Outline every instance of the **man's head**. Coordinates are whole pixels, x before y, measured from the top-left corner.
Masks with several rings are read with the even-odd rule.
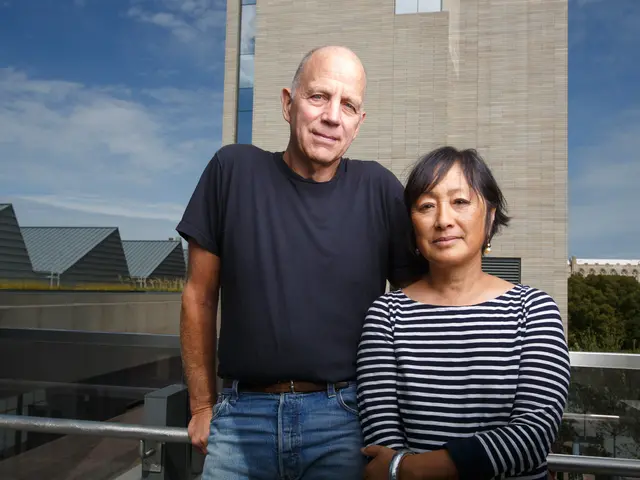
[[[290,125],[290,138],[289,147],[294,155],[299,156],[318,164],[329,165],[342,157],[356,136],[365,116],[363,107],[366,84],[366,75],[361,62],[353,52],[345,47],[333,46],[326,46],[312,50],[302,60],[293,79],[292,87],[283,89],[281,97],[284,118]]]

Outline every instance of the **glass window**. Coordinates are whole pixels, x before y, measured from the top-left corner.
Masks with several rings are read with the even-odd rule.
[[[245,144],[250,144],[252,140],[252,119],[253,111],[246,111],[244,112],[238,112],[237,121],[237,128],[236,143]]]
[[[396,0],[395,9],[395,14],[408,14],[417,13],[418,9],[418,0]]]
[[[242,0],[242,5],[254,5],[256,4],[256,0]]]
[[[248,111],[252,110],[253,104],[253,88],[240,88],[238,91],[238,101],[237,105],[238,111]]]
[[[239,86],[239,88],[249,88],[253,87],[254,69],[254,55],[241,55],[240,58]]]
[[[241,29],[240,52],[242,54],[253,54],[255,50],[255,19],[256,5],[246,5],[242,7],[241,22]]]
[[[442,9],[442,0],[418,0],[418,12],[422,13],[433,12],[440,12]]]

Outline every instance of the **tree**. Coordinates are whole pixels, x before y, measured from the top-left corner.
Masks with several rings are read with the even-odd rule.
[[[585,277],[573,274],[569,279],[568,287],[569,299],[569,345],[572,350],[601,351],[616,352],[637,350],[640,346],[640,283],[633,278],[622,276],[592,275]]]

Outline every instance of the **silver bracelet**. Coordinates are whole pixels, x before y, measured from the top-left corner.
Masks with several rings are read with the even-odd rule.
[[[389,480],[398,480],[398,472],[400,464],[404,457],[408,455],[412,454],[412,452],[408,450],[400,450],[394,454],[390,463],[389,468]]]

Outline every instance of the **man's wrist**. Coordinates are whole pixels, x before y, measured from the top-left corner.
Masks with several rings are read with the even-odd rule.
[[[192,416],[203,412],[212,410],[213,406],[214,406],[215,402],[211,400],[202,400],[197,402],[193,402],[190,407],[191,414]]]

